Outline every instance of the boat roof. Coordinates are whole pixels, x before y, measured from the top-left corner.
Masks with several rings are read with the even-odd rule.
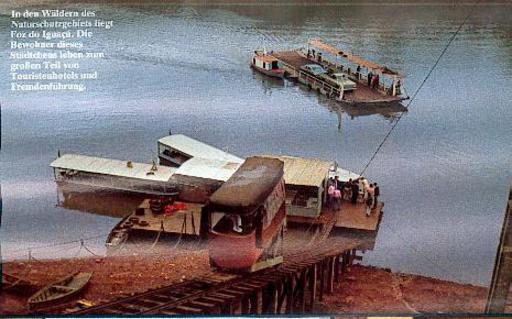
[[[354,180],[357,179],[361,176],[353,172],[338,167],[336,171],[333,170],[329,172],[329,178],[335,178],[335,176],[338,176],[338,179],[343,182],[346,182],[350,180],[350,179]]]
[[[332,54],[336,56],[340,56],[345,58],[351,62],[359,65],[366,68],[371,69],[375,72],[379,72],[386,75],[391,75],[401,77],[405,77],[397,71],[392,70],[387,67],[365,59],[361,57],[354,55],[349,52],[346,52],[323,42],[319,39],[313,39],[308,41],[308,44],[328,53]]]
[[[284,164],[284,175],[285,183],[289,185],[320,187],[324,181],[328,176],[330,170],[333,166],[335,162],[291,156],[283,156],[265,155],[266,157],[280,159]]]
[[[182,134],[173,134],[159,139],[158,142],[162,144],[172,148],[176,150],[192,157],[200,157],[204,158],[221,160],[239,163],[243,163],[243,159],[207,144],[194,139]]]
[[[275,57],[268,55],[264,54],[266,55],[256,55],[255,58],[264,62],[270,62],[279,61]]]
[[[215,159],[209,159],[198,157],[193,157],[185,162],[179,167],[175,173],[181,175],[201,178],[222,181],[227,181],[236,171],[240,167],[241,163],[239,162],[224,161]]]
[[[255,207],[263,203],[283,177],[283,162],[277,159],[255,156],[246,159],[245,161],[231,177],[210,197],[210,203],[214,205],[229,207],[236,207],[244,209]]]
[[[54,168],[66,169],[91,173],[139,179],[153,181],[167,182],[177,169],[165,166],[155,165],[157,169],[154,171],[151,170],[154,165],[150,164],[132,162],[132,167],[128,167],[128,162],[114,159],[110,159],[90,156],[75,154],[64,154],[53,161],[50,166]]]

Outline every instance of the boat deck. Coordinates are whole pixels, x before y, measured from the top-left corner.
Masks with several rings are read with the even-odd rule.
[[[145,213],[144,216],[139,216],[133,213],[126,219],[124,223],[130,222],[130,218],[134,217],[139,218],[139,223],[133,223],[131,230],[136,231],[159,232],[171,234],[179,234],[197,236],[199,236],[201,216],[201,209],[204,205],[193,203],[185,203],[186,207],[186,210],[177,211],[170,215],[160,214],[154,214],[149,207],[149,199],[145,199],[139,207],[139,208],[143,208]],[[139,224],[142,220],[147,221],[150,225],[144,226]]]
[[[129,231],[169,234],[178,235],[199,236],[201,217],[201,209],[204,205],[192,203],[186,203],[186,210],[177,211],[170,215],[160,214],[154,214],[149,207],[149,199],[145,199],[138,208],[144,208],[144,216],[138,216],[135,212],[131,214],[120,223],[117,227],[127,229],[124,225],[128,223],[132,224]],[[369,217],[366,216],[366,205],[362,203],[353,204],[343,200],[340,210],[336,211],[326,208],[322,209],[322,214],[317,218],[312,218],[297,216],[287,216],[288,223],[304,224],[324,226],[354,231],[377,232],[381,220],[383,203],[379,203],[376,209],[373,210]],[[147,221],[149,225],[145,226],[140,225],[140,221]],[[138,218],[138,222],[129,221],[134,218]]]
[[[336,222],[335,227],[339,228],[343,228],[356,230],[369,231],[375,231],[378,229],[382,215],[383,202],[378,203],[376,208],[371,211],[370,216],[366,217],[366,205],[358,203],[359,204],[353,204],[346,201],[342,201],[341,209],[336,213]]]
[[[366,205],[362,203],[353,204],[350,202],[343,200],[340,209],[337,211],[327,208],[322,208],[322,214],[316,219],[298,216],[287,216],[288,223],[295,223],[319,225],[327,224],[331,219],[335,219],[334,228],[341,228],[349,230],[362,231],[368,231],[372,232],[377,231],[382,217],[382,209],[384,205],[381,201],[378,203],[376,208],[372,211],[369,217],[366,216]]]
[[[400,96],[391,96],[385,93],[381,90],[373,89],[367,86],[363,78],[362,80],[357,81],[357,88],[352,92],[345,92],[343,99],[345,101],[352,104],[365,103],[385,103],[398,102],[404,99]],[[284,68],[289,75],[288,78],[297,79],[299,75],[299,68],[307,64],[320,64],[327,68],[332,68],[332,65],[327,62],[319,63],[317,61],[307,58],[296,51],[282,51],[270,53],[271,55],[278,59],[284,66]],[[324,82],[317,78],[316,82]],[[351,77],[352,81],[355,79]]]

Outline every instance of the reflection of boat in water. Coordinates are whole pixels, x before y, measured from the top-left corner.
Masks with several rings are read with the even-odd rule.
[[[252,71],[253,75],[256,80],[261,81],[264,90],[279,89],[285,87],[286,82],[279,78],[269,77],[264,75],[259,72],[255,71]]]
[[[131,193],[105,189],[100,189],[88,186],[64,183],[58,185],[58,206],[63,208],[100,215],[117,218],[126,216],[127,212],[135,210],[147,196]]]
[[[355,105],[345,104],[339,104],[333,108],[328,107],[335,111],[339,112],[343,112],[347,114],[352,118],[363,116],[380,115],[386,118],[394,119],[394,118],[398,117],[400,113],[407,112],[408,108],[398,102],[394,103],[387,103],[380,105],[378,104],[368,105],[364,107],[359,107]]]
[[[319,95],[314,91],[305,86],[298,85],[298,91],[305,96],[317,96],[318,103],[333,112],[340,114],[340,116],[344,113],[348,114],[352,119],[357,117],[364,116],[379,115],[385,118],[393,120],[398,117],[401,113],[409,111],[407,107],[403,105],[401,101],[397,101],[378,103],[377,102],[360,104],[354,103],[346,103],[343,101],[336,101],[322,95]]]

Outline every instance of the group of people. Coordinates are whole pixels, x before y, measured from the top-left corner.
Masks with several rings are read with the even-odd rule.
[[[370,216],[372,210],[377,207],[378,202],[378,198],[380,195],[380,190],[377,183],[369,183],[367,179],[363,177],[358,178],[354,180],[350,179],[346,182],[339,181],[338,176],[329,179],[327,194],[328,192],[328,198],[327,205],[334,210],[339,210],[341,206],[341,200],[351,201],[355,205],[358,201],[366,203],[366,215]]]

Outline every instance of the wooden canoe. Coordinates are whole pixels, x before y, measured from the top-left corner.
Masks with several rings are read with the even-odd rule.
[[[40,288],[35,284],[29,281],[25,280],[13,275],[8,274],[4,272],[2,274],[2,279],[1,290],[6,292],[10,292],[18,294],[32,294]]]
[[[78,272],[55,282],[41,289],[28,299],[28,303],[29,309],[33,311],[57,306],[70,300],[79,295],[86,287],[93,273]]]

